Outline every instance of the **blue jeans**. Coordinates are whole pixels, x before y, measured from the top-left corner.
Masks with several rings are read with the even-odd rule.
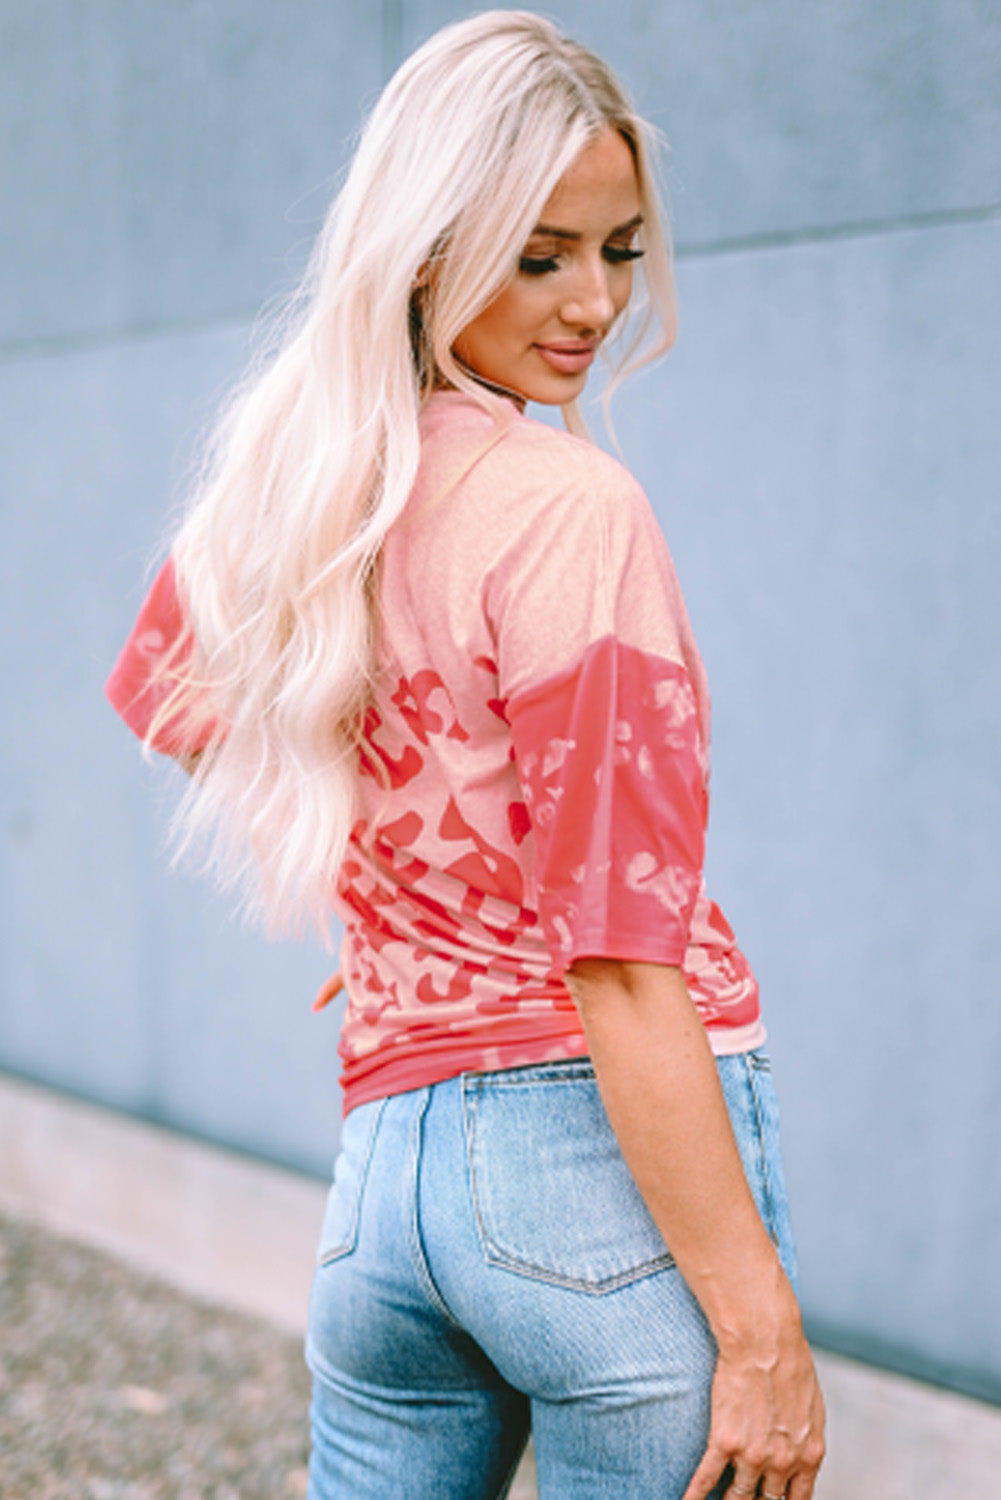
[[[631,1179],[607,1120],[587,1059],[463,1077],[357,1107],[346,1119],[323,1229],[310,1311],[307,1358],[314,1375],[309,1500],[490,1500],[504,1496],[531,1427],[543,1500],[678,1500],[705,1449],[715,1348],[710,1331]],[[767,1058],[752,1052],[717,1061],[742,1161],[760,1212],[790,1274],[795,1270],[777,1135],[777,1111]]]

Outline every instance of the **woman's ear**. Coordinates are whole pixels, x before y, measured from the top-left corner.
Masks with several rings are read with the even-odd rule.
[[[408,330],[412,358],[420,389],[422,393],[426,392],[432,383],[433,369],[433,360],[426,320],[426,289],[417,281],[411,291],[408,308]]]
[[[409,302],[409,332],[412,355],[422,394],[426,394],[441,381],[433,348],[432,310],[443,267],[441,248],[435,244],[419,268],[412,285]]]

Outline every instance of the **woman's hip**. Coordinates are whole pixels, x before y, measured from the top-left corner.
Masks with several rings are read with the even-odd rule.
[[[645,1365],[647,1344],[653,1363],[669,1361],[672,1330],[683,1358],[691,1360],[693,1339],[715,1356],[703,1321],[627,1169],[604,1111],[590,1062],[582,1059],[485,1074],[470,1074],[355,1109],[347,1118],[321,1240],[314,1312],[324,1285],[393,1281],[390,1303],[420,1323],[428,1319],[469,1332],[508,1380],[530,1394],[555,1395],[578,1357],[586,1364],[591,1344],[622,1344],[626,1363]],[[749,1185],[765,1224],[790,1274],[795,1268],[778,1137],[778,1115],[768,1058],[756,1051],[717,1059],[721,1084]]]

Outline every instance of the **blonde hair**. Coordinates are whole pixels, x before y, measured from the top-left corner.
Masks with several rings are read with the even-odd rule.
[[[675,328],[671,268],[648,148],[649,133],[604,62],[532,13],[494,10],[440,30],[399,68],[373,110],[269,363],[246,378],[224,411],[173,550],[190,630],[164,666],[172,687],[148,737],[181,710],[193,736],[209,740],[175,819],[181,850],[207,836],[206,862],[225,888],[243,888],[245,909],[274,933],[299,932],[308,916],[326,936],[330,897],[355,814],[356,751],[373,668],[376,620],[376,567],[382,540],[407,501],[419,463],[419,411],[436,383],[467,391],[498,418],[509,407],[478,384],[451,354],[456,336],[505,286],[547,199],[578,154],[609,126],[621,131],[634,156],[644,223],[640,232],[647,297],[623,355],[619,375],[668,348]],[[583,429],[574,405],[563,410],[571,430]]]

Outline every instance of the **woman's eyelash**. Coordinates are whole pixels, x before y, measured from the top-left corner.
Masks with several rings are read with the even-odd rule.
[[[555,256],[539,258],[524,256],[519,259],[519,270],[525,275],[541,275],[557,270],[559,262]]]
[[[613,264],[629,262],[643,257],[645,253],[643,248],[607,245],[603,249],[604,258]]]
[[[560,263],[556,256],[540,257],[522,256],[519,261],[519,269],[522,274],[533,276],[539,276],[556,271]],[[604,259],[611,264],[621,264],[640,259],[645,253],[641,248],[610,245],[606,245],[602,251]]]

